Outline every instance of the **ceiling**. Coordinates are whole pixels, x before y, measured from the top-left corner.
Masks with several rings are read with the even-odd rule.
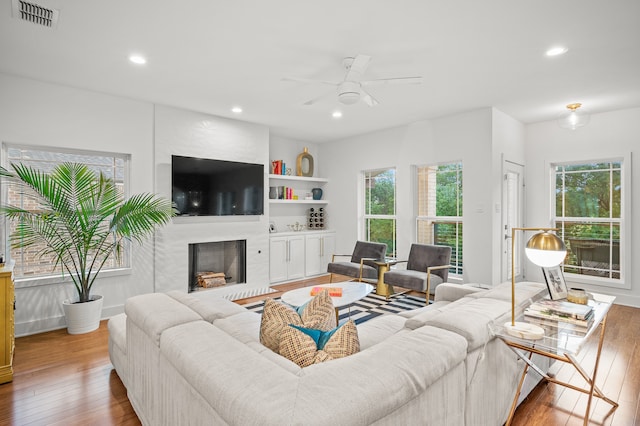
[[[316,2],[295,0],[184,0],[180,1],[126,0],[32,0],[40,5],[60,10],[57,28],[49,29],[11,17],[11,0],[0,0],[0,72],[268,125],[272,134],[312,142],[330,141],[412,122],[492,106],[526,124],[555,118],[570,102],[581,102],[591,113],[640,106],[640,2],[636,0],[543,0],[526,2],[507,0],[397,0],[325,0]],[[338,81],[344,77],[343,57],[365,54],[373,57],[364,79],[423,75],[423,84],[375,86],[368,90],[381,103],[377,106],[339,104],[336,96],[329,96],[308,107],[302,103],[331,89],[326,86],[283,81],[283,76]],[[556,45],[568,46],[567,54],[547,58],[544,51]],[[132,52],[147,56],[147,65],[134,65],[127,60]],[[337,108],[344,112],[341,120],[330,117]],[[241,115],[230,112],[235,104],[243,108]]]

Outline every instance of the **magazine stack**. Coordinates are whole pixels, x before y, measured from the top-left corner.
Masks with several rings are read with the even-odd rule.
[[[586,331],[591,325],[593,321],[593,310],[592,306],[572,303],[565,300],[554,300],[544,299],[534,303],[527,308],[524,313],[528,321],[556,327],[561,323],[571,324]]]

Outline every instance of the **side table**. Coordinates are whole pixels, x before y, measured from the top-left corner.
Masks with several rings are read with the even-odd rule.
[[[392,285],[386,284],[384,281],[384,274],[389,270],[391,266],[395,265],[398,261],[390,260],[376,260],[372,262],[377,266],[378,270],[378,277],[375,294],[383,296],[388,300],[390,296],[394,294],[394,290]]]
[[[547,320],[543,323],[530,319],[522,314],[518,316],[517,321],[534,323],[545,330],[544,338],[537,340],[522,339],[508,334],[502,322],[497,319],[490,327],[492,334],[503,341],[517,356],[525,362],[525,367],[519,382],[506,425],[510,425],[514,415],[518,398],[527,372],[530,367],[549,382],[563,386],[589,395],[584,418],[584,426],[588,425],[592,400],[594,396],[600,398],[613,406],[612,411],[617,408],[618,404],[605,396],[595,383],[605,332],[607,315],[616,297],[594,293],[590,294],[594,297],[588,302],[594,308],[593,321],[587,329],[581,329],[565,322]],[[550,376],[536,365],[532,360],[533,353],[555,360],[571,364],[588,384],[588,390],[556,379]],[[576,356],[594,331],[600,326],[600,334],[593,373],[589,374],[579,363]]]

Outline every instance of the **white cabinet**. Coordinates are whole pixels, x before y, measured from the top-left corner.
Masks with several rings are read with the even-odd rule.
[[[306,276],[310,276],[319,275],[327,272],[327,265],[331,260],[331,258],[335,251],[335,232],[313,232],[305,235],[305,272]]]
[[[305,240],[304,235],[294,235],[292,236],[272,236],[270,239],[270,282],[276,282],[304,278],[305,272]]]

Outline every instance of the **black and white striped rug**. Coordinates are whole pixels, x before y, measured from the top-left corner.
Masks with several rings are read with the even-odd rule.
[[[388,300],[383,296],[379,296],[375,294],[369,294],[368,296],[348,306],[343,307],[339,309],[339,321],[342,322],[350,317],[357,324],[364,322],[381,315],[400,312],[419,308],[425,306],[425,298],[421,297],[401,294],[392,297]],[[252,312],[262,313],[263,309],[264,301],[242,305]]]

